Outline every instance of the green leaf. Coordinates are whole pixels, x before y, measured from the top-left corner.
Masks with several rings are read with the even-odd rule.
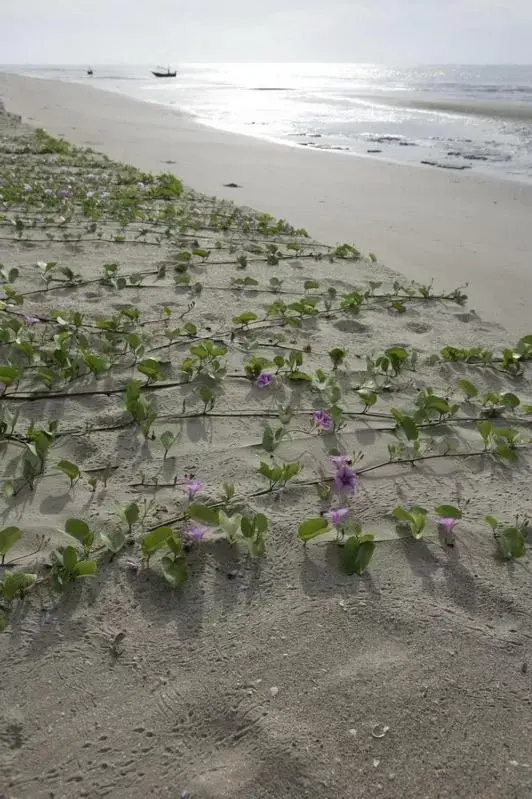
[[[197,521],[202,522],[210,526],[216,527],[219,526],[219,511],[211,508],[205,505],[194,504],[189,506],[187,511],[189,516]]]
[[[241,529],[242,533],[245,538],[251,538],[255,531],[255,527],[253,521],[248,517],[244,516],[241,520]]]
[[[139,517],[139,506],[135,503],[130,503],[124,510],[124,517],[130,528],[138,521]]]
[[[17,527],[12,526],[4,528],[0,532],[0,556],[4,557],[8,552],[22,537],[22,531]]]
[[[267,425],[264,430],[262,442],[262,446],[265,451],[270,453],[274,451],[277,445],[275,440],[273,431],[270,425]]]
[[[505,406],[513,409],[517,408],[520,404],[520,400],[518,396],[513,393],[509,392],[504,392],[501,396],[502,401]]]
[[[377,401],[377,394],[371,390],[365,389],[360,389],[356,391],[356,392],[360,398],[364,403],[365,407],[372,407]]]
[[[8,386],[15,382],[15,383],[19,382],[20,378],[20,373],[19,369],[11,366],[5,365],[0,365],[0,383],[4,383],[7,387]]]
[[[93,576],[97,573],[97,564],[95,560],[82,560],[77,563],[75,567],[74,572],[75,576],[79,578]]]
[[[299,473],[301,469],[301,466],[299,462],[291,462],[285,464],[282,468],[282,479],[287,482]]]
[[[497,544],[502,557],[507,560],[523,557],[526,549],[525,538],[521,530],[515,527],[511,527],[505,529],[500,536],[497,537]]]
[[[342,568],[346,574],[350,575],[355,574],[362,575],[366,570],[373,556],[375,548],[374,537],[370,535],[366,535],[361,538],[354,536],[350,536],[345,542],[342,553],[341,560]]]
[[[251,557],[260,557],[264,556],[266,549],[265,542],[262,537],[259,536],[252,539],[248,540],[248,545],[249,553]]]
[[[188,579],[188,565],[186,560],[184,557],[180,556],[173,558],[169,556],[164,556],[161,561],[162,570],[165,580],[174,588],[178,587],[186,583]]]
[[[491,435],[493,431],[493,426],[492,422],[488,421],[484,421],[477,424],[477,428],[485,444],[487,444]]]
[[[235,489],[234,484],[230,483],[224,483],[223,485],[225,496],[228,502],[235,496]]]
[[[147,376],[151,380],[157,380],[165,377],[165,373],[162,369],[160,362],[153,358],[149,358],[140,362],[137,366],[138,371]]]
[[[396,300],[391,303],[391,307],[395,309],[397,312],[401,314],[406,312],[406,308],[405,304],[401,301],[400,300]]]
[[[413,519],[414,527],[411,531],[414,538],[418,539],[422,537],[423,532],[426,525],[426,521],[427,511],[424,509],[417,506],[411,506],[410,513]]]
[[[107,549],[116,554],[123,548],[126,542],[126,537],[123,531],[117,528],[106,533],[102,532],[100,536]]]
[[[181,555],[183,550],[183,541],[179,535],[173,534],[168,538],[167,543],[169,548],[175,556]]]
[[[79,519],[73,518],[69,518],[65,523],[64,529],[66,533],[80,542],[85,549],[90,549],[94,540],[94,536],[85,522]]]
[[[64,567],[69,571],[73,571],[78,563],[78,554],[73,546],[70,546],[63,548],[60,554]]]
[[[451,411],[451,407],[448,402],[444,398],[433,395],[425,397],[424,405],[426,409],[438,411],[441,414],[447,414]]]
[[[258,317],[257,315],[251,312],[245,312],[232,318],[232,322],[237,325],[246,325],[253,321],[257,321]]]
[[[400,427],[404,432],[406,436],[409,441],[417,440],[419,436],[419,431],[417,426],[414,420],[410,416],[403,415],[400,422]]]
[[[37,575],[33,573],[28,573],[16,571],[6,573],[0,583],[0,593],[8,602],[12,601],[15,597],[23,598],[28,591],[33,587],[37,580]]]
[[[262,534],[266,533],[268,529],[269,523],[268,517],[263,514],[257,514],[254,519],[255,527],[257,533]]]
[[[507,444],[500,444],[496,449],[496,454],[500,457],[505,459],[514,464],[517,463],[519,459],[517,451],[511,446]]]
[[[479,392],[475,385],[466,379],[462,379],[458,381],[458,386],[462,391],[467,399],[477,397]]]
[[[295,371],[285,375],[286,379],[295,382],[312,382],[312,376],[306,373],[299,371]]]
[[[144,556],[149,557],[159,550],[165,547],[170,536],[173,536],[173,530],[168,527],[161,527],[149,533],[142,539],[141,544],[142,552]]]
[[[69,478],[72,483],[80,477],[80,472],[79,467],[75,464],[67,460],[61,460],[56,464],[56,468],[63,473]]]
[[[391,515],[400,523],[412,523],[414,520],[411,514],[402,506],[398,506],[393,510]]]
[[[298,532],[298,538],[302,541],[306,542],[326,532],[329,527],[327,520],[322,517],[315,518],[304,521],[299,527]]]
[[[229,542],[233,542],[236,540],[237,534],[241,528],[241,523],[242,517],[239,513],[233,516],[228,516],[223,510],[219,510],[219,528],[226,536]]]
[[[85,362],[90,371],[97,376],[101,375],[107,370],[108,366],[107,360],[102,356],[98,356],[91,353],[86,353],[84,357]]]
[[[174,443],[175,443],[176,437],[169,429],[160,434],[159,439],[160,442],[166,455]]]
[[[494,517],[488,515],[484,517],[484,521],[491,527],[491,529],[495,532],[499,524],[498,520]]]
[[[461,519],[463,515],[462,511],[454,506],[448,505],[442,505],[435,507],[434,512],[438,517],[443,518]]]
[[[516,346],[516,350],[521,354],[528,354],[532,349],[532,335],[526,335],[519,340]]]

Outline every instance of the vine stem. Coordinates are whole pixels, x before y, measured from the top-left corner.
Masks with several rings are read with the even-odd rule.
[[[385,461],[356,471],[359,475],[371,472],[388,466],[409,464],[413,466],[416,462],[438,459],[449,458],[453,459],[462,458],[469,458],[483,456],[494,456],[490,450],[482,450],[473,452],[443,453]],[[212,510],[225,507],[227,504],[242,504],[252,499],[281,492],[285,489],[286,485],[265,489],[240,497],[234,498],[228,503],[224,499],[208,506]],[[330,476],[307,481],[295,481],[288,486],[300,488],[315,486],[320,484],[333,482],[335,476]],[[161,527],[175,524],[188,518],[186,512],[160,522],[152,527],[148,528],[150,532]],[[146,485],[147,484],[131,484],[130,487],[138,487],[142,486],[155,488],[178,487],[175,483],[169,484]],[[515,448],[524,449],[527,445],[522,445]]]

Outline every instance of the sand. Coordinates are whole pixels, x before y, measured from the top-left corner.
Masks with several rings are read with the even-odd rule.
[[[470,282],[470,306],[489,320],[501,323],[514,334],[521,335],[529,329],[528,297],[532,296],[530,257],[532,250],[532,186],[432,168],[412,167],[334,153],[312,152],[296,145],[292,148],[213,130],[172,109],[144,103],[86,86],[12,76],[0,76],[0,93],[9,108],[26,119],[78,144],[94,146],[114,158],[154,172],[168,168],[197,190],[269,212],[307,230],[320,241],[354,243],[365,252],[374,251],[385,264],[413,279],[429,282],[432,277],[445,286]],[[227,183],[240,184],[238,189],[224,188]]]
[[[332,249],[288,231],[265,237],[258,215],[189,191],[174,206],[189,219],[187,231],[157,240],[165,225],[137,221],[122,228],[106,211],[94,232],[70,197],[42,227],[25,228],[19,240],[8,219],[44,216],[9,206],[0,231],[0,263],[21,269],[15,285],[22,293],[42,288],[37,262],[53,262],[72,269],[82,282],[25,298],[23,311],[45,318],[80,310],[91,324],[132,305],[139,313],[147,348],[168,345],[160,315],[168,304],[176,327],[189,322],[228,347],[228,370],[213,411],[205,416],[190,384],[179,386],[188,340],[162,352],[166,377],[151,391],[159,417],[154,428],[181,434],[165,461],[158,441],[145,440],[123,410],[123,386],[140,372],[121,362],[103,378],[78,381],[72,397],[22,397],[35,391],[30,382],[7,391],[2,406],[20,410],[17,431],[54,417],[65,434],[56,441],[45,477],[3,503],[1,525],[18,524],[26,534],[13,553],[27,555],[38,533],[50,539],[35,563],[42,569],[66,537],[59,531],[70,516],[84,518],[98,534],[117,526],[116,502],[151,501],[146,524],[153,527],[179,516],[185,493],[172,483],[191,473],[206,484],[199,497],[210,504],[220,499],[223,481],[233,482],[247,509],[270,518],[266,558],[254,559],[218,540],[214,531],[190,553],[190,581],[175,591],[164,583],[158,559],[141,566],[138,540],[112,560],[100,555],[98,575],[57,598],[40,589],[17,606],[0,641],[0,795],[12,799],[143,796],[212,799],[427,797],[529,797],[532,790],[530,553],[514,564],[501,563],[483,516],[488,512],[511,523],[515,513],[530,513],[530,424],[520,408],[508,415],[524,442],[517,467],[485,456],[428,460],[414,467],[398,463],[362,474],[351,512],[377,540],[375,557],[364,576],[348,576],[338,569],[339,548],[329,539],[303,545],[296,539],[299,522],[324,510],[312,482],[330,473],[330,451],[365,451],[361,470],[384,462],[397,438],[384,418],[358,415],[363,407],[353,388],[366,380],[367,359],[396,344],[417,352],[417,363],[393,379],[373,410],[389,415],[390,407],[411,408],[423,386],[460,403],[462,416],[479,412],[460,398],[456,382],[467,375],[482,391],[510,391],[532,403],[531,365],[516,379],[494,367],[426,362],[446,344],[499,349],[527,333],[526,214],[531,195],[527,187],[279,147],[214,132],[165,110],[79,87],[1,76],[0,98],[24,119],[145,169],[172,169],[194,188],[272,210],[331,242],[349,238],[386,257],[387,264],[331,257]],[[423,256],[431,252],[439,268],[437,294],[468,280],[480,314],[448,301],[406,299],[404,314],[372,299],[358,313],[336,312],[303,319],[301,329],[260,322],[253,333],[235,327],[233,317],[247,310],[262,318],[269,302],[300,298],[309,279],[341,295],[381,282],[376,293],[391,292],[394,281],[432,275]],[[280,379],[262,391],[243,378],[247,342],[255,337],[265,358],[300,348],[307,372],[330,368],[329,349],[344,346],[349,354],[339,373],[347,424],[335,435],[318,434],[310,425],[310,411],[321,403],[315,391]],[[68,167],[52,155],[35,155],[33,130],[2,116],[0,177],[16,169],[52,186],[93,187],[98,195],[124,172],[96,155],[74,155]],[[265,423],[275,426],[279,402],[299,410],[274,458],[302,464],[294,485],[273,494],[260,494],[266,483],[257,472]],[[422,440],[438,453],[445,437],[461,452],[477,451],[481,443],[473,425],[466,422],[434,427]],[[425,536],[418,542],[396,529],[390,510],[414,502],[432,509]],[[469,502],[452,548],[441,541],[432,511],[435,505]],[[190,223],[207,258],[193,256],[190,274],[203,291],[173,284],[180,251],[190,250]],[[102,264],[117,262],[125,275],[147,271],[142,287],[118,288],[101,283]],[[80,465],[83,475],[73,491],[52,465],[65,458]],[[249,251],[250,241],[263,247],[274,241],[283,257],[277,264]],[[113,468],[107,484],[92,491],[87,479],[109,464]],[[1,475],[9,474],[17,448],[6,445]],[[232,218],[230,231],[213,231],[213,214]],[[498,277],[503,253],[515,232],[507,273]],[[259,290],[235,290],[234,280],[256,278]],[[462,240],[467,212],[470,217],[470,250]],[[234,180],[245,188],[224,191],[220,184]],[[249,266],[238,270],[235,259],[245,253]],[[356,220],[353,236],[345,235],[347,219]],[[272,292],[271,278],[282,281],[280,295]],[[419,213],[406,227],[409,207]],[[391,212],[391,195],[403,204]],[[379,209],[377,194],[389,185]],[[35,328],[49,334],[55,324]]]

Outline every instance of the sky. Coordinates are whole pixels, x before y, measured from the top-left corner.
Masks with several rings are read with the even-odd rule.
[[[108,64],[113,63],[144,64],[231,61],[320,61],[396,64],[491,63],[532,63],[532,0],[151,0],[0,0],[0,64]]]

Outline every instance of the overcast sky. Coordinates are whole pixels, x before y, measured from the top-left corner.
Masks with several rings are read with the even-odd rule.
[[[342,61],[386,63],[532,63],[532,0],[0,0],[0,63],[125,63],[140,64],[195,61]]]

